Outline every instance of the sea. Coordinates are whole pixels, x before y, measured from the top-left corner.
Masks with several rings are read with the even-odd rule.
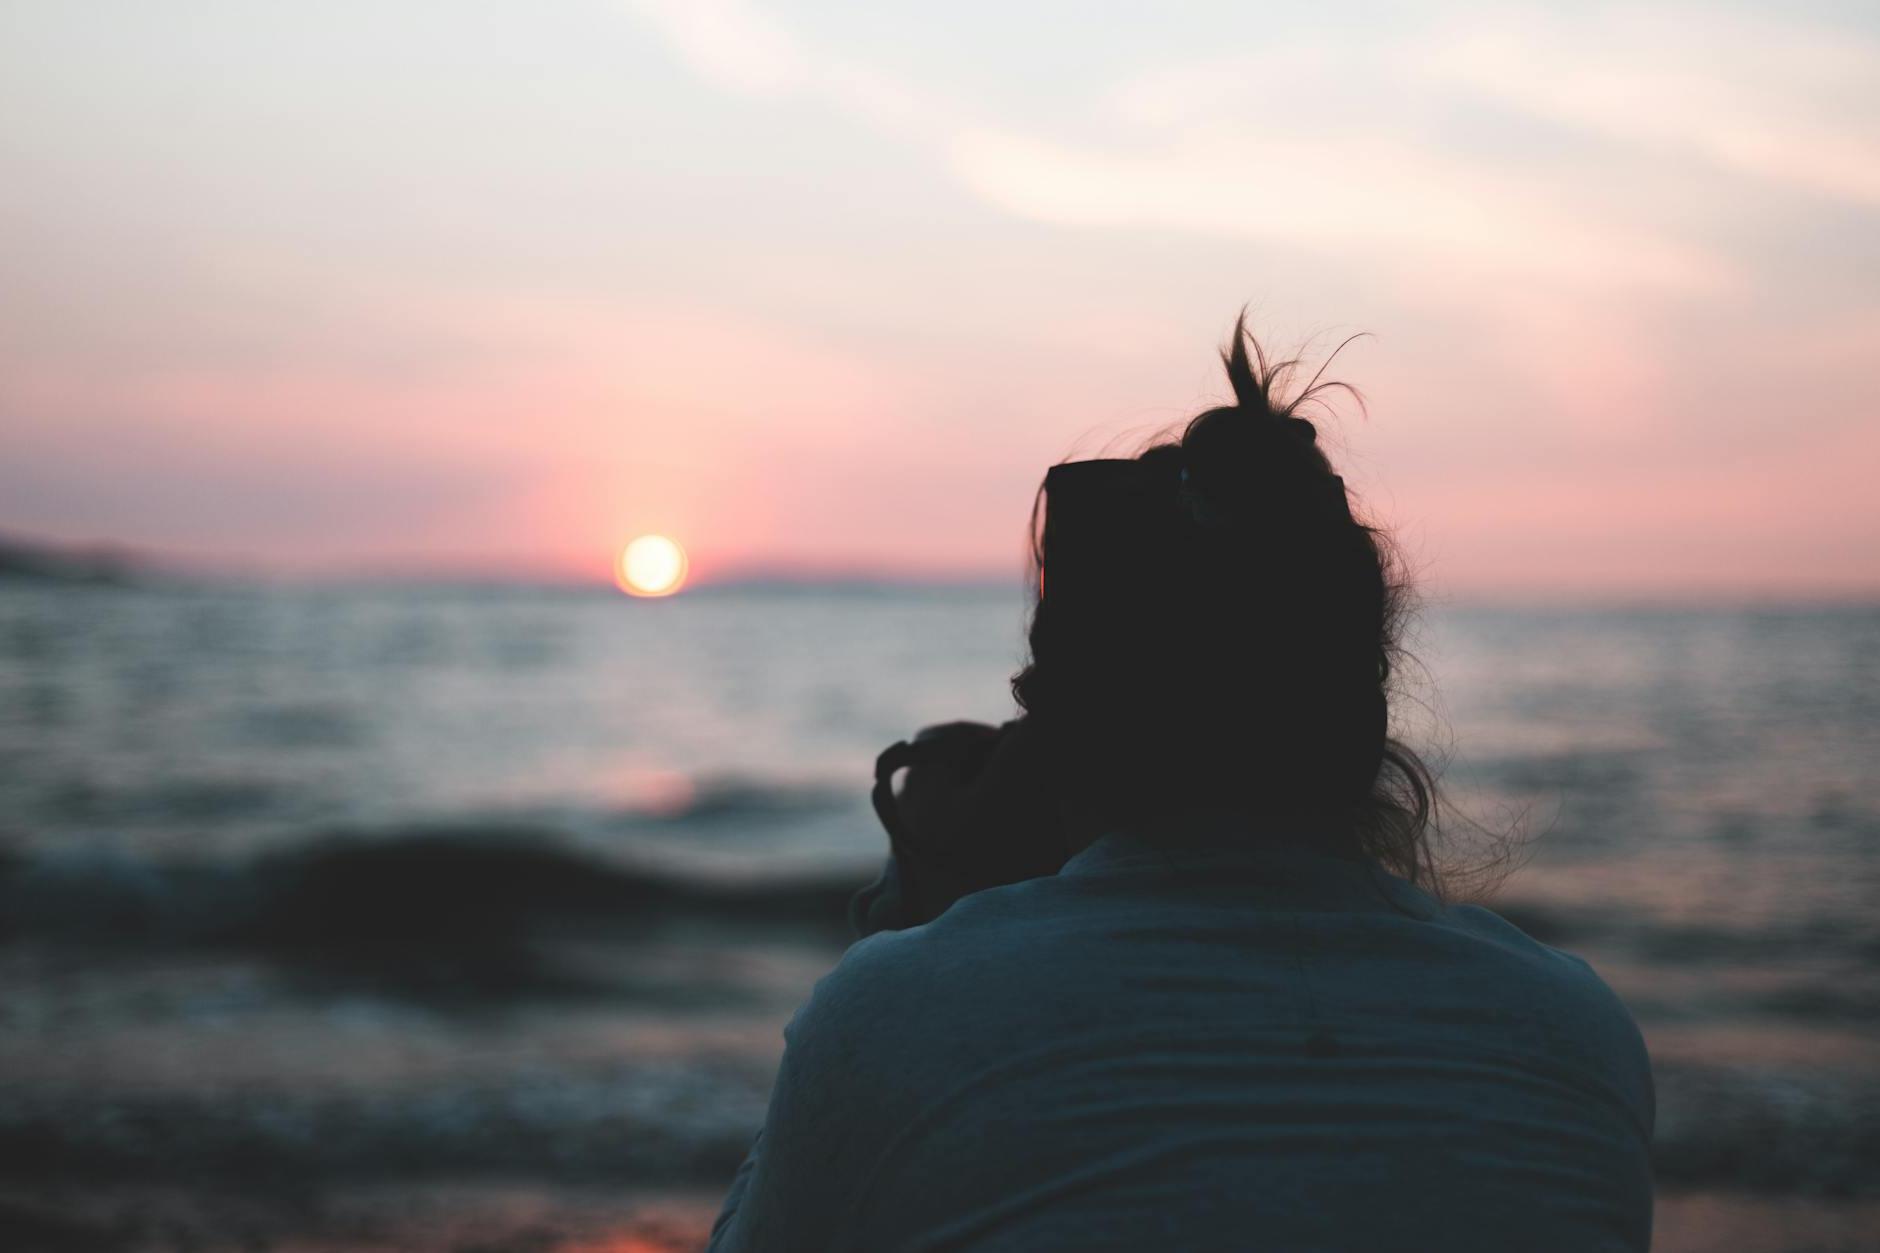
[[[930,722],[1010,718],[1026,605],[1018,586],[747,585],[640,601],[601,589],[153,580],[86,585],[20,580],[0,584],[0,1248],[650,1251],[695,1248],[763,1113],[786,1019],[847,943],[842,906],[886,851],[866,797],[876,752]],[[1660,1249],[1880,1249],[1880,606],[1495,604],[1436,602],[1416,619],[1397,730],[1444,768],[1449,857],[1465,869],[1501,856],[1500,876],[1472,878],[1491,905],[1537,938],[1586,957],[1642,1025],[1655,1062]]]

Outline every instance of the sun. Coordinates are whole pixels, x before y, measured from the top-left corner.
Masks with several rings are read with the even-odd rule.
[[[619,555],[615,570],[616,581],[621,590],[639,597],[663,597],[677,592],[684,584],[688,567],[686,553],[676,542],[662,535],[650,534],[636,538],[626,545]]]

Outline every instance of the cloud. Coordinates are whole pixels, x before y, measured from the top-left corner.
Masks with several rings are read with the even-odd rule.
[[[660,31],[687,66],[711,83],[740,92],[761,93],[800,89],[809,76],[809,59],[801,43],[756,8],[739,0],[631,0],[631,7]]]
[[[1722,15],[1594,8],[1563,14],[1532,10],[1434,10],[1419,30],[1385,36],[1307,30],[1277,37],[1257,50],[1150,68],[1090,104],[1081,133],[1047,134],[1021,116],[993,119],[880,74],[858,61],[802,41],[745,0],[634,0],[635,7],[702,78],[739,93],[818,98],[895,131],[926,139],[964,187],[985,202],[1022,218],[1077,227],[1152,229],[1372,252],[1412,262],[1576,287],[1715,290],[1731,281],[1726,262],[1668,234],[1649,204],[1631,203],[1617,189],[1640,160],[1666,159],[1678,169],[1665,177],[1701,178],[1706,168],[1864,203],[1880,203],[1880,117],[1872,118],[1880,54],[1872,44],[1791,24]],[[1470,113],[1498,112],[1584,136],[1571,159],[1511,161],[1456,123]]]
[[[1211,128],[1147,149],[1057,144],[991,129],[956,136],[950,153],[957,175],[984,199],[1021,216],[1072,226],[1156,228],[1247,239],[1291,242],[1330,251],[1357,246],[1416,265],[1515,274],[1577,286],[1646,286],[1709,289],[1725,281],[1724,267],[1696,250],[1613,224],[1585,220],[1553,208],[1518,180],[1431,152],[1363,138],[1325,141]]]
[[[1868,42],[1785,24],[1707,14],[1588,9],[1569,16],[1528,11],[1451,14],[1417,35],[1298,34],[1246,51],[1154,67],[1118,85],[1103,104],[1095,139],[1048,140],[1006,128],[955,135],[950,151],[955,171],[984,198],[1017,214],[1068,225],[1154,228],[1336,248],[1356,246],[1437,263],[1579,287],[1717,290],[1731,283],[1731,265],[1652,221],[1695,199],[1713,219],[1730,213],[1717,173],[1867,203],[1880,203],[1880,49]],[[1519,129],[1485,138],[1457,119],[1498,119]],[[1655,185],[1637,184],[1642,165]]]
[[[1866,204],[1880,205],[1880,98],[1872,89],[1880,79],[1880,45],[1857,37],[1739,15],[1598,8],[1569,21],[1552,15],[1489,19],[1417,50],[1416,69],[1438,91],[1459,89],[1627,144],[1697,157],[1729,171]]]
[[[806,96],[818,98],[881,125],[896,128],[920,128],[936,111],[904,84],[829,50],[811,47],[746,0],[629,0],[630,7],[660,34],[683,63],[706,82],[737,93],[756,96]]]

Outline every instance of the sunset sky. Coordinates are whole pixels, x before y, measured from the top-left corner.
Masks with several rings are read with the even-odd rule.
[[[1436,587],[1461,593],[1880,594],[1880,9],[1870,4],[1548,5],[596,0],[340,2],[7,0],[0,8],[0,536],[126,543],[192,566],[293,574],[405,571],[609,579],[614,552],[642,531],[675,536],[703,581],[747,570],[1001,576],[1018,569],[1031,493],[1052,460],[1115,450],[1222,397],[1217,348],[1240,306],[1278,347],[1369,331],[1335,366],[1371,404],[1328,428],[1352,482]]]

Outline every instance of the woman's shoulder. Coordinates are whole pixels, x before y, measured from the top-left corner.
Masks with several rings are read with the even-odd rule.
[[[1530,990],[1553,989],[1563,994],[1589,998],[1601,1005],[1625,1013],[1616,994],[1589,961],[1571,951],[1542,942],[1526,933],[1518,925],[1484,904],[1461,903],[1443,906],[1435,920],[1452,931],[1501,954],[1532,972]]]
[[[1649,1054],[1642,1032],[1625,1002],[1591,963],[1573,952],[1536,940],[1502,915],[1483,905],[1461,904],[1444,907],[1441,921],[1455,932],[1468,936],[1512,964],[1508,982],[1519,989],[1520,999],[1548,1029],[1553,1041],[1620,1083],[1625,1100],[1649,1130],[1655,1116],[1655,1098]]]
[[[1054,876],[992,888],[963,897],[938,918],[922,925],[875,931],[853,944],[818,988],[823,998],[836,1004],[860,997],[880,1002],[908,988],[939,989],[959,979],[981,981],[1012,965],[1014,954],[1025,953],[1024,968],[1043,980],[1060,978],[1085,961],[1102,962],[1107,951],[1179,938],[1184,960],[1204,942],[1235,948],[1234,961],[1258,964],[1261,936],[1291,938],[1298,924],[1288,916],[1312,918],[1309,928],[1354,966],[1383,953],[1468,975],[1518,981],[1530,995],[1577,993],[1618,1004],[1609,987],[1585,959],[1535,939],[1493,909],[1473,903],[1448,904],[1385,872],[1341,875],[1338,882],[1314,884],[1305,915],[1294,915],[1286,891],[1268,897],[1243,891],[1246,882],[1202,870],[1201,876],[1153,883],[1141,874]],[[1275,948],[1275,960],[1293,958]]]
[[[904,1034],[917,1042],[924,1031],[972,1018],[990,1021],[1017,1011],[1033,981],[1076,981],[1078,968],[1095,954],[1078,942],[1091,928],[1064,900],[1064,885],[1049,877],[991,888],[963,897],[938,917],[924,924],[872,931],[852,944],[833,968],[817,982],[796,1023],[875,1037]]]
[[[1106,1023],[1125,1011],[1128,998],[1174,997],[1204,973],[1217,985],[1242,987],[1250,1023],[1266,1012],[1261,987],[1286,988],[1304,961],[1328,1011],[1341,1004],[1357,1029],[1369,1021],[1382,1033],[1441,1033],[1472,1024],[1512,1034],[1536,1065],[1547,1059],[1610,1091],[1649,1129],[1653,1104],[1649,1057],[1633,1017],[1605,979],[1581,956],[1539,941],[1486,905],[1441,903],[1417,889],[1361,909],[1268,910],[1241,900],[1231,884],[1214,893],[1132,886],[1131,875],[1031,880],[970,895],[927,925],[880,932],[855,943],[820,984],[799,1017],[798,1033],[820,1035],[823,1049],[845,1040],[838,1065],[855,1065],[855,1057],[951,1057],[1040,1032],[1049,1024],[1086,1022],[1096,1001]],[[1210,991],[1207,1011],[1225,1021],[1217,995]]]

